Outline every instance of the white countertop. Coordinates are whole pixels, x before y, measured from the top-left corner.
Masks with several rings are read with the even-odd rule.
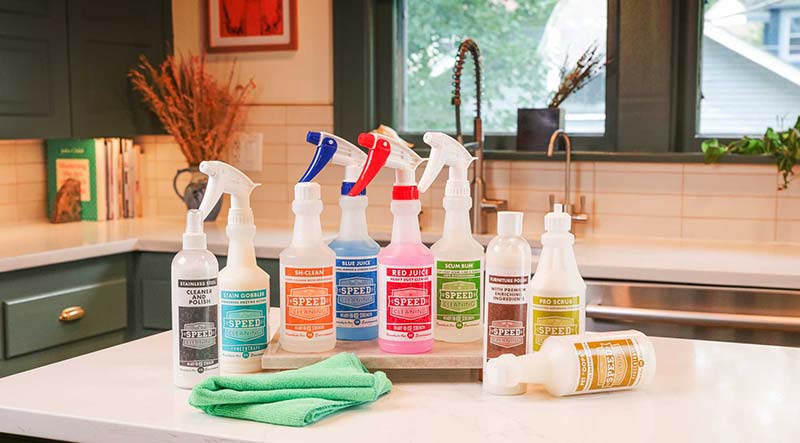
[[[497,397],[482,393],[480,383],[395,383],[393,391],[372,404],[335,415],[305,428],[290,428],[209,416],[187,405],[188,391],[175,388],[171,382],[171,331],[0,379],[0,432],[71,441],[96,442],[315,442],[325,441],[418,442],[429,441],[568,442],[616,442],[797,441],[800,430],[800,349],[782,347],[654,338],[659,367],[653,385],[645,390],[555,398],[532,386],[525,396]]]
[[[735,286],[800,289],[800,246],[706,241],[596,237],[587,237],[576,240],[575,251],[580,270],[584,278],[630,280]],[[132,251],[175,252],[179,249],[183,224],[180,220],[158,219],[130,219],[107,222],[84,222],[55,225],[43,222],[0,229],[0,272],[40,266]],[[259,258],[275,258],[290,242],[292,225],[258,224],[254,247]],[[205,224],[210,250],[219,256],[227,253],[227,240],[224,230],[224,220]],[[371,232],[376,240],[389,240],[390,232]],[[432,242],[438,239],[438,234],[425,232],[422,241]],[[487,243],[490,236],[481,236],[481,242]],[[333,238],[334,232],[326,232],[326,238]],[[538,245],[538,239],[529,239],[533,245]]]

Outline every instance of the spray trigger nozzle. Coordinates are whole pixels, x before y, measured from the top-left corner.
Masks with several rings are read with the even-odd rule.
[[[446,164],[449,168],[449,176],[447,183],[445,196],[470,196],[468,176],[468,170],[470,165],[475,159],[463,145],[453,138],[441,132],[426,132],[423,137],[424,142],[431,146],[431,150],[427,165],[419,182],[419,192],[426,192]]]
[[[255,183],[245,174],[236,168],[228,164],[221,161],[202,161],[199,166],[199,170],[208,176],[208,181],[199,210],[203,213],[203,218],[207,217],[210,212],[222,196],[223,192],[231,195],[231,210],[250,210],[250,204],[249,200],[251,192],[261,184]],[[252,211],[250,211],[249,219],[252,219]],[[229,225],[231,214],[229,211]]]

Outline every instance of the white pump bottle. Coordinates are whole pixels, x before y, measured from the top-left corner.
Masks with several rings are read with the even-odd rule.
[[[449,167],[449,176],[445,186],[443,204],[445,215],[442,237],[431,248],[435,260],[434,273],[435,339],[447,342],[468,342],[480,340],[483,335],[482,321],[483,315],[483,277],[484,247],[472,236],[469,212],[472,205],[468,175],[469,166],[475,159],[457,140],[441,132],[426,132],[423,139],[431,148],[430,156],[418,186],[420,192],[426,192],[445,165]]]
[[[265,352],[269,340],[267,320],[268,316],[270,276],[257,265],[253,241],[256,230],[249,199],[251,193],[259,184],[254,183],[241,171],[221,161],[205,161],[200,164],[199,170],[209,176],[208,184],[199,209],[206,215],[216,204],[224,192],[231,195],[231,204],[226,231],[229,241],[227,264],[219,273],[221,341],[220,363],[222,372],[237,373],[257,372],[261,370],[261,357]]]

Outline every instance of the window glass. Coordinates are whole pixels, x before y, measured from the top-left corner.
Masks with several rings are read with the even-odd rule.
[[[405,0],[400,32],[404,51],[398,113],[401,131],[420,132],[431,130],[453,131],[455,127],[454,109],[451,103],[453,66],[459,42],[468,37],[474,39],[481,49],[482,67],[482,115],[485,133],[515,133],[517,108],[544,108],[559,84],[559,70],[566,60],[571,67],[583,51],[595,43],[604,55],[606,44],[606,0]],[[566,111],[566,130],[570,132],[602,134],[605,128],[605,74],[602,73],[592,82],[565,101],[562,106]],[[474,66],[471,59],[465,63],[462,78],[462,132],[471,135],[475,106],[475,87]]]
[[[704,135],[723,135],[733,136],[763,134],[767,127],[784,129],[793,124],[800,111],[800,2],[793,0],[707,0],[703,12],[703,31],[701,43],[701,68],[699,132]]]

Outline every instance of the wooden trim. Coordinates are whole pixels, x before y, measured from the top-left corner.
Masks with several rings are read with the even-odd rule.
[[[203,28],[205,32],[205,48],[208,53],[254,52],[267,51],[293,51],[298,49],[298,23],[297,0],[289,0],[289,16],[292,25],[289,34],[289,43],[284,44],[264,45],[249,45],[222,47],[211,47],[211,2],[216,0],[206,0],[205,5],[206,13],[202,16],[206,18]]]

